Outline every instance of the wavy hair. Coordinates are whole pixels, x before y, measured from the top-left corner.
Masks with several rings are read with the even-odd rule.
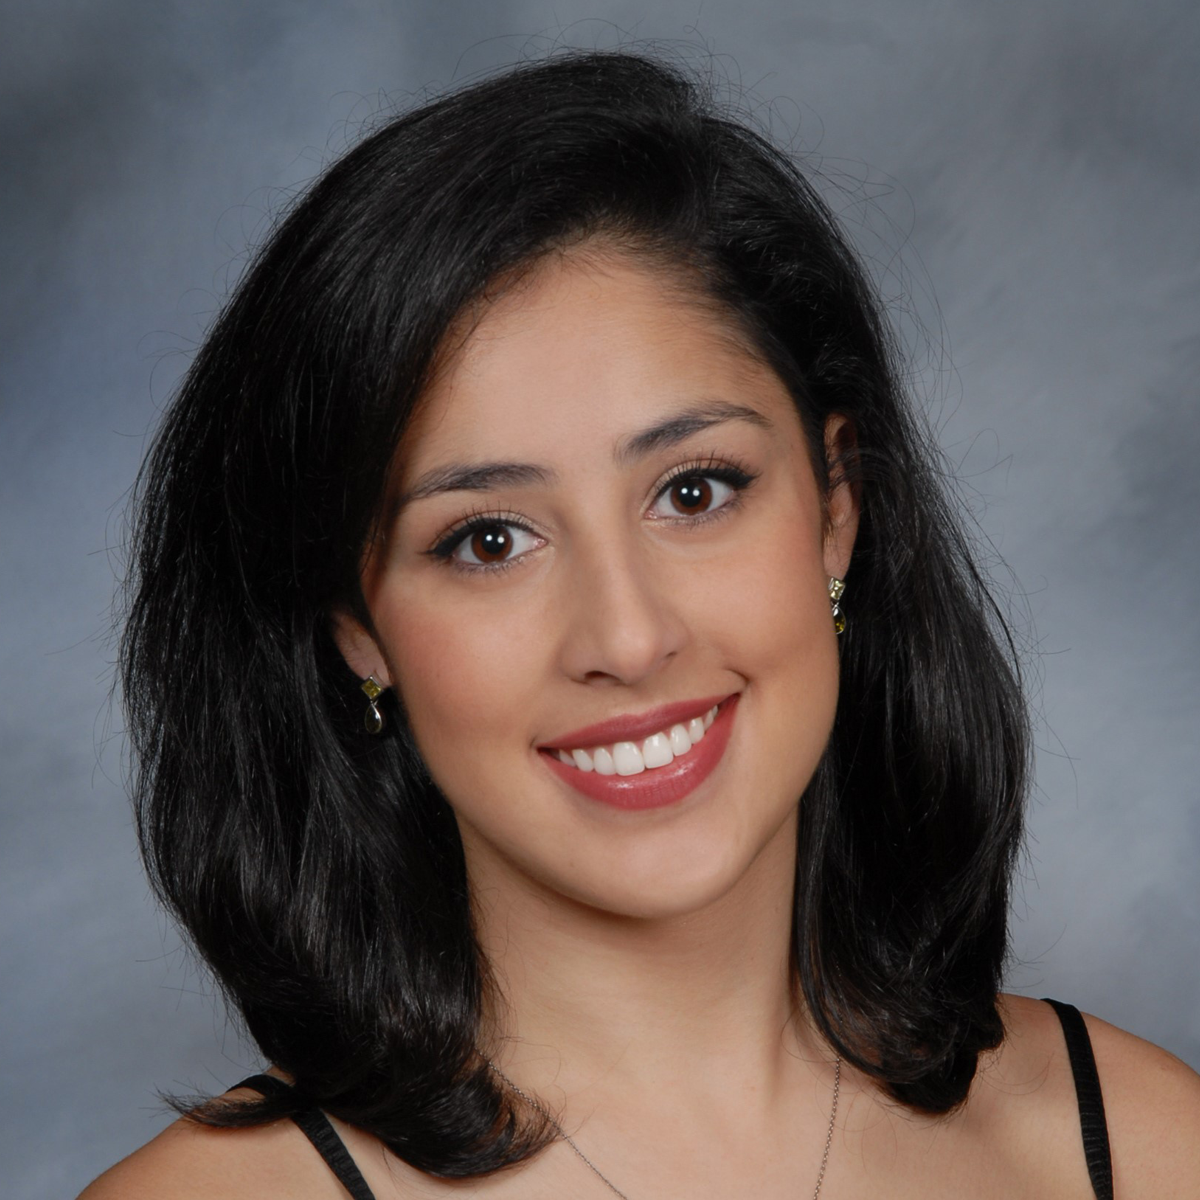
[[[135,488],[121,675],[135,764],[133,785],[142,851],[154,888],[213,970],[265,1056],[295,1077],[295,1095],[193,1110],[198,1119],[225,1125],[267,1121],[312,1103],[373,1134],[415,1168],[446,1177],[478,1175],[521,1161],[546,1144],[547,1125],[500,1090],[476,1049],[487,971],[474,936],[463,854],[453,815],[423,763],[394,698],[387,735],[365,737],[356,683],[331,642],[330,610],[339,603],[362,609],[358,574],[393,454],[453,321],[495,281],[593,235],[682,269],[727,313],[788,386],[818,461],[825,418],[843,413],[858,435],[852,473],[862,504],[852,567],[852,621],[841,642],[842,694],[829,747],[800,803],[793,948],[796,989],[828,1043],[904,1105],[936,1114],[964,1100],[980,1054],[1004,1036],[997,1005],[1028,761],[1028,731],[1012,640],[982,578],[927,433],[902,392],[892,340],[868,279],[818,192],[789,157],[720,107],[709,88],[652,56],[586,52],[520,66],[392,119],[328,169],[277,225],[209,332],[167,413]]]

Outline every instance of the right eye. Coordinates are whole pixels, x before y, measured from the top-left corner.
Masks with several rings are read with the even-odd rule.
[[[502,520],[492,516],[474,519],[450,532],[430,553],[450,565],[467,571],[492,570],[508,567],[539,543],[540,539],[525,527],[511,520]]]

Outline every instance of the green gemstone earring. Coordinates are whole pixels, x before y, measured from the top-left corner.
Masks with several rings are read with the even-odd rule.
[[[846,618],[840,609],[839,602],[845,590],[845,582],[835,577],[829,577],[828,584],[828,592],[830,600],[835,631],[840,636],[846,628]]]
[[[379,734],[384,726],[384,718],[377,705],[377,700],[386,689],[379,683],[373,675],[369,675],[360,685],[362,691],[367,696],[368,702],[364,718],[364,726],[367,732],[373,735]]]

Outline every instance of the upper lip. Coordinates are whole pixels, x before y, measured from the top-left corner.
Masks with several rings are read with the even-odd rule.
[[[669,730],[673,725],[686,722],[705,713],[729,697],[730,693],[720,695],[683,701],[664,705],[640,714],[621,715],[602,722],[577,729],[540,744],[540,748],[553,749],[583,748],[611,744],[622,741],[636,741],[657,733]]]

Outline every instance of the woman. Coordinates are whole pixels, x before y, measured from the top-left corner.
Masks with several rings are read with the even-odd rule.
[[[821,201],[793,165],[660,62],[622,54],[559,57],[480,84],[391,122],[330,169],[278,228],[207,339],[161,431],[141,484],[123,675],[140,770],[137,793],[144,849],[154,882],[236,1003],[272,1070],[198,1107],[84,1193],[105,1196],[869,1196],[1112,1195],[1193,1196],[1200,1173],[1200,1079],[1171,1056],[1072,1009],[1000,995],[1011,870],[1019,843],[1029,740],[1011,647],[899,388],[889,339],[863,275]]]

